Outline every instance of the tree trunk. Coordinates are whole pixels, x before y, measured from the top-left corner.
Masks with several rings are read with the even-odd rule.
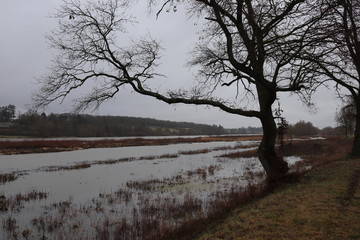
[[[261,120],[263,129],[263,137],[258,150],[259,159],[266,173],[269,180],[278,180],[284,177],[287,173],[289,169],[287,163],[283,159],[278,157],[275,150],[277,131],[276,125],[274,120],[271,109],[267,114],[263,116]]]
[[[350,154],[350,156],[355,157],[360,157],[360,96],[359,96],[355,99],[356,109],[356,120],[354,136],[354,140],[352,150]]]
[[[287,162],[277,156],[275,148],[277,133],[277,129],[272,110],[272,104],[275,100],[276,96],[275,90],[274,92],[269,91],[269,89],[261,89],[260,90],[258,86],[260,109],[261,114],[260,119],[262,124],[263,132],[263,136],[262,140],[258,149],[258,153],[259,159],[267,175],[268,181],[277,181],[282,179],[287,173],[289,169]]]

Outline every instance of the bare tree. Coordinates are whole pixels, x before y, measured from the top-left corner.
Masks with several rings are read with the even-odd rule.
[[[340,98],[343,98],[340,89],[345,89],[349,92],[356,109],[356,121],[354,142],[351,155],[356,156],[360,156],[360,2],[356,0],[324,0],[321,6],[321,11],[319,11],[322,15],[317,23],[315,28],[317,33],[314,42],[317,42],[317,46],[313,48],[311,52],[308,52],[308,58],[319,65],[318,70],[328,78],[326,79],[335,82]]]
[[[196,0],[179,2],[170,0],[164,1],[149,0],[150,5],[160,4],[158,15],[166,8],[173,8],[178,4],[188,5],[191,16],[205,19],[205,30],[188,63],[199,68],[196,85],[192,90],[161,93],[150,88],[149,80],[159,76],[156,70],[161,48],[158,42],[149,36],[127,47],[122,45],[125,41],[119,41],[120,34],[125,32],[126,26],[133,18],[126,16],[129,1],[119,0],[82,4],[75,0],[66,0],[55,15],[59,19],[59,27],[50,34],[49,39],[53,46],[60,52],[54,62],[53,71],[42,78],[41,87],[34,98],[36,107],[44,106],[57,99],[66,97],[69,93],[91,81],[98,83],[98,87],[77,102],[77,110],[93,105],[97,106],[117,93],[122,85],[130,85],[135,92],[156,98],[170,104],[178,103],[213,106],[229,113],[260,119],[263,129],[263,137],[258,150],[260,160],[269,179],[277,179],[287,173],[288,169],[287,163],[276,155],[275,144],[277,131],[272,108],[279,92],[301,92],[311,89],[317,73],[314,69],[315,64],[297,57],[310,45],[306,40],[314,20],[312,1],[300,0],[282,0],[260,1],[240,0],[234,1]],[[218,98],[215,91],[220,88],[235,88],[235,97],[233,101]],[[247,101],[253,101],[257,103],[254,109],[247,109]]]

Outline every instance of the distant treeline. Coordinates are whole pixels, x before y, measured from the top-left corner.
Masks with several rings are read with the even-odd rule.
[[[40,114],[33,112],[28,112],[20,115],[9,123],[4,123],[0,124],[0,135],[19,136],[46,137],[65,137],[69,136],[80,137],[108,137],[131,136],[159,136],[182,135],[214,135],[234,133],[261,133],[261,128],[243,128],[227,130],[220,125],[213,125],[199,124],[188,122],[178,122],[159,120],[148,118],[129,117],[117,116],[99,116],[80,114],[72,114],[68,113],[64,114]]]
[[[24,114],[20,114],[15,120],[15,106],[11,105],[0,108],[0,135],[11,136],[51,137],[111,137],[134,136],[163,136],[196,135],[246,134],[262,134],[262,127],[254,127],[226,129],[219,125],[213,125],[199,124],[188,122],[178,122],[159,120],[148,118],[113,116],[99,116],[80,114],[72,114],[68,113],[62,114],[51,114],[47,115],[44,113],[40,114],[30,111]],[[321,129],[316,128],[310,122],[300,121],[293,125],[289,125],[285,134],[293,136],[318,135],[344,135],[344,127],[335,127],[337,128],[328,127]]]
[[[240,127],[242,128],[226,129],[226,133],[229,134],[262,134],[263,132],[261,127],[250,127],[244,128],[246,127]]]
[[[212,125],[198,124],[186,122],[176,122],[159,120],[147,118],[128,117],[116,116],[100,116],[77,114],[45,114],[27,113],[19,116],[15,122],[17,123],[11,135],[37,136],[44,137],[62,137],[66,136],[85,137],[107,137],[130,136],[155,136],[178,135],[204,135],[225,134],[225,130],[222,126]]]
[[[289,125],[286,131],[287,136],[288,135],[295,136],[304,136],[325,135],[344,135],[345,131],[344,127],[341,126],[333,128],[334,127],[326,127],[322,129],[320,129],[314,126],[311,122],[308,122],[301,120],[293,125]]]

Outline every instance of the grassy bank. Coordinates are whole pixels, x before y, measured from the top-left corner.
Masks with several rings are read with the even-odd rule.
[[[303,176],[295,183],[283,184],[273,192],[262,198],[234,209],[231,213],[211,226],[197,238],[202,240],[229,239],[332,239],[360,239],[360,159],[350,159],[344,158],[346,149],[332,147],[329,154],[321,154],[314,158],[309,157],[308,161],[313,162],[315,167]]]

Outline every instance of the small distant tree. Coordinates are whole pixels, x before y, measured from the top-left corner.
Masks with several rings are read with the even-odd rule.
[[[356,107],[352,98],[350,97],[344,102],[345,104],[339,110],[336,114],[336,115],[335,119],[339,126],[343,128],[345,132],[345,136],[348,136],[354,133],[354,131],[356,123]]]
[[[7,105],[9,106],[4,106],[0,107],[0,122],[10,122],[15,118],[16,108],[14,105]]]

